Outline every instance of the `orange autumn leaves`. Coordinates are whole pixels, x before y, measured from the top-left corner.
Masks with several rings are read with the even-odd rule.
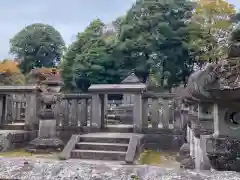
[[[12,60],[3,60],[0,64],[0,72],[2,73],[6,73],[7,75],[11,75],[17,73],[21,73],[19,68],[18,67],[18,63]]]
[[[52,73],[55,73],[55,75],[60,77],[60,75],[59,70],[58,70],[55,68],[48,68],[42,67],[44,68],[38,68],[32,69],[30,73],[28,74],[32,77],[35,77],[41,79],[39,80],[44,81],[49,75],[50,77]]]
[[[57,79],[61,80],[61,78],[59,70],[55,68],[44,68],[46,67],[40,68],[32,69],[32,71],[24,76],[18,66],[18,62],[13,60],[4,60],[0,62],[0,85],[14,85],[30,84],[35,83],[40,81],[41,82],[45,80],[48,77],[54,72]]]
[[[5,85],[16,85],[25,84],[25,76],[23,75],[18,67],[18,63],[16,61],[12,60],[2,60],[4,61],[0,62],[0,73],[2,74],[0,80],[0,84]]]

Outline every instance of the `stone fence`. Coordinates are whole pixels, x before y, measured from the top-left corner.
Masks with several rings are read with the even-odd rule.
[[[179,104],[175,98],[174,94],[149,94],[145,93],[142,97],[142,112],[140,111],[142,118],[142,133],[153,133],[170,130],[168,132],[177,131],[182,131],[185,125],[184,118],[182,114],[181,104]],[[6,89],[2,93],[0,104],[1,106],[0,110],[2,110],[1,125],[12,123],[19,123],[17,122],[25,123],[28,128],[35,128],[37,131],[39,121],[37,115],[39,107],[38,93],[37,87],[22,87],[22,91],[13,86]],[[57,94],[58,99],[56,104],[53,107],[58,129],[75,129],[75,131],[80,131],[78,127],[89,127],[87,128],[95,127],[91,117],[92,115],[91,110],[92,102],[91,104],[92,94]],[[118,112],[121,112],[120,115],[130,115],[128,124],[133,126],[133,118],[132,116],[133,106],[125,105],[120,101],[108,101],[107,109],[118,109]],[[1,86],[0,88],[0,95],[1,93]]]

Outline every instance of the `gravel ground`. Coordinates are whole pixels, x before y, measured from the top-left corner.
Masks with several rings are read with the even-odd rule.
[[[137,166],[124,165],[118,162],[90,161],[71,160],[65,161],[61,161],[46,159],[38,159],[16,158],[0,158],[0,179],[11,179],[34,180],[101,180],[167,180],[240,180],[240,174],[235,172],[206,172],[186,171],[175,169],[156,167],[158,166],[135,165]]]

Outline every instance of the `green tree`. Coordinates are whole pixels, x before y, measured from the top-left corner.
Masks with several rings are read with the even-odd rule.
[[[170,1],[160,0],[157,1],[153,0],[139,0],[128,12],[124,20],[121,21],[121,26],[119,38],[120,43],[119,44],[118,49],[122,54],[122,61],[124,68],[129,70],[135,69],[137,75],[145,82],[151,68],[152,73],[156,73],[158,77],[162,77],[158,80],[162,86],[167,79],[169,86],[180,81],[188,75],[192,68],[192,60],[189,51],[188,43],[189,41],[188,21],[191,16],[191,13],[193,9],[193,3],[185,0],[174,0]]]
[[[114,47],[117,41],[116,33],[108,31],[104,23],[103,23],[98,19],[91,22],[84,32],[78,34],[77,39],[73,44],[71,44],[63,58],[61,66],[62,70],[62,76],[64,80],[65,84],[68,88],[72,88],[76,87],[81,89],[82,91],[86,91],[90,84],[109,83],[113,83],[119,81],[119,77],[115,62],[116,62],[112,55],[114,50]]]
[[[215,62],[217,61],[226,55],[226,49],[228,45],[228,39],[231,32],[233,28],[234,23],[233,22],[237,19],[235,7],[231,4],[224,0],[198,0],[196,8],[194,13],[192,17],[192,21],[199,26],[201,30],[199,38],[192,38],[192,44],[195,48],[195,51],[198,52],[198,62],[202,62],[206,61]]]
[[[26,27],[16,34],[10,41],[10,52],[16,56],[20,61],[20,67],[24,73],[28,73],[32,68],[41,67],[54,67],[59,61],[63,51],[65,44],[61,35],[56,29],[49,25],[37,23],[38,24],[33,24]]]

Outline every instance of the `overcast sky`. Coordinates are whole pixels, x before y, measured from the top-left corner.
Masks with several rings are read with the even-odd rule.
[[[8,53],[9,49],[9,40],[16,33],[26,26],[33,23],[44,23],[49,24],[55,27],[62,35],[64,39],[67,44],[71,43],[78,32],[83,31],[85,27],[89,24],[91,20],[99,18],[106,23],[110,22],[115,19],[119,16],[124,14],[131,6],[134,0],[67,0],[37,0],[39,1],[31,0],[0,0],[0,21],[1,25],[0,32],[0,41],[1,45],[0,50],[0,59],[11,57]],[[229,0],[229,2],[234,3],[240,9],[240,0]]]

